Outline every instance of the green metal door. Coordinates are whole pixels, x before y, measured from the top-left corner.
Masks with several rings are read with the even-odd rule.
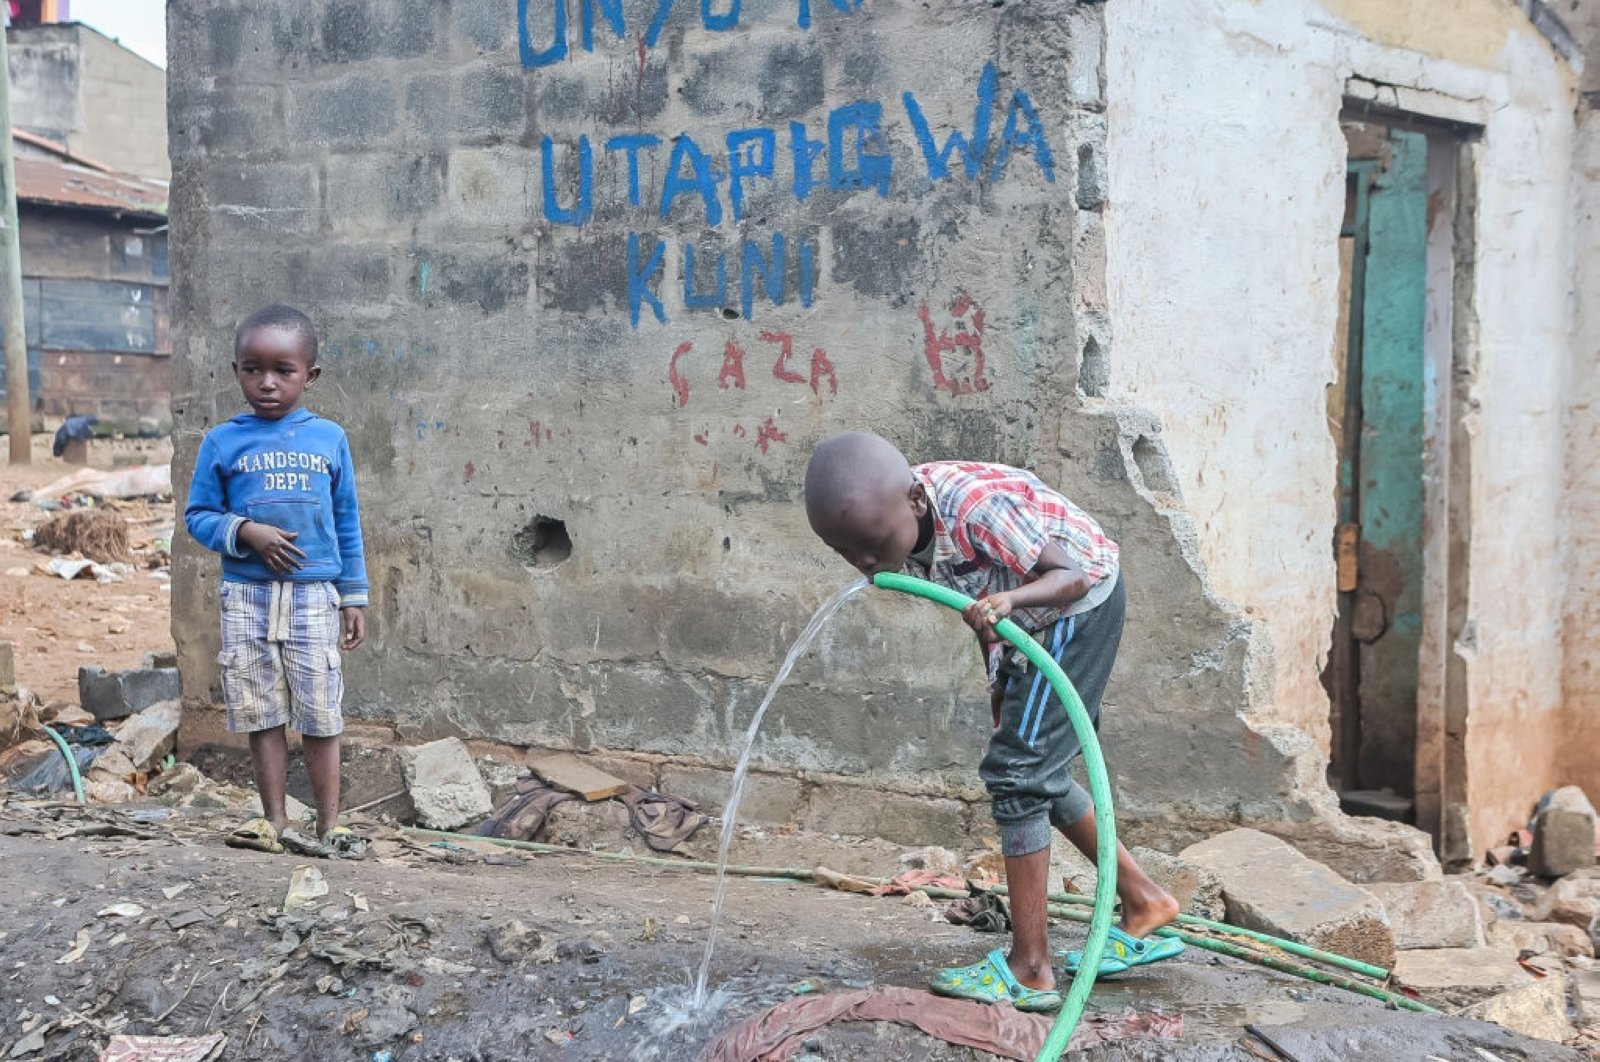
[[[1340,484],[1340,611],[1329,684],[1341,725],[1335,737],[1335,759],[1342,789],[1387,789],[1409,798],[1414,786],[1423,549],[1424,333],[1427,298],[1427,140],[1423,134],[1385,129],[1373,158],[1351,158],[1350,169],[1352,203],[1344,235],[1354,241],[1351,263]]]

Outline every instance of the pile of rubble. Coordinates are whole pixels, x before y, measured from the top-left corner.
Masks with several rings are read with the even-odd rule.
[[[1570,787],[1541,800],[1522,867],[1501,863],[1473,873],[1446,876],[1435,863],[1404,880],[1353,882],[1284,840],[1253,829],[1236,829],[1196,844],[1173,856],[1141,848],[1133,852],[1150,875],[1178,898],[1188,912],[1342,954],[1392,971],[1390,986],[1441,1009],[1495,1023],[1524,1035],[1596,1049],[1600,1042],[1600,866],[1596,865],[1595,813],[1581,791]],[[1094,867],[1066,845],[1059,845],[1053,859],[1067,892],[1093,894]]]

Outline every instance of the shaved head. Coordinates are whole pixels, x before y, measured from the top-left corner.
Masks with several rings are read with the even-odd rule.
[[[814,532],[861,571],[898,570],[916,542],[919,519],[926,510],[926,495],[903,454],[888,440],[869,432],[851,432],[824,439],[814,451],[805,476],[804,493],[807,517]]]

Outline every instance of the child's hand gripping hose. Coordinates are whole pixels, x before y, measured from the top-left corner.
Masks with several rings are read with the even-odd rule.
[[[1036,1062],[1056,1062],[1065,1049],[1079,1021],[1095,979],[1106,944],[1116,898],[1116,840],[1109,782],[1094,728],[1076,690],[1054,659],[1035,640],[1008,618],[995,625],[996,633],[1022,652],[1035,667],[1039,668],[1067,709],[1069,720],[1083,753],[1097,827],[1097,879],[1093,911],[1081,961],[1062,1006]],[[974,604],[971,598],[932,582],[896,573],[881,573],[872,578],[875,586],[930,600],[959,612]]]

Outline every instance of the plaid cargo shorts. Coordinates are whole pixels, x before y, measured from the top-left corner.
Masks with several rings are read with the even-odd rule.
[[[341,658],[338,647],[341,631],[338,593],[330,582],[241,583],[224,581],[221,587],[222,652],[218,655],[230,733],[265,731],[290,722],[304,736],[329,737],[341,734],[343,726],[341,707],[344,688]]]

